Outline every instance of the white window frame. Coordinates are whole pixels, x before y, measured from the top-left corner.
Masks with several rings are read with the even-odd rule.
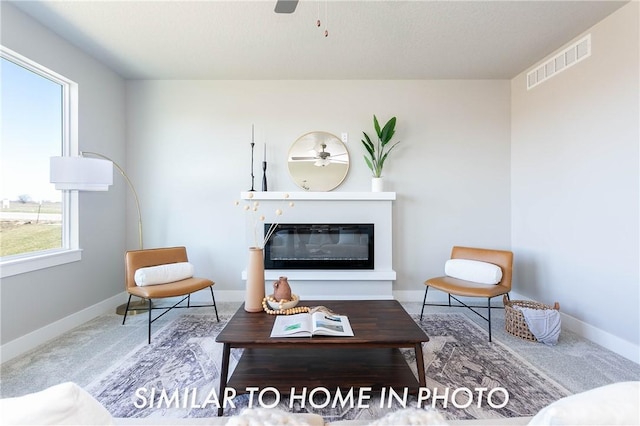
[[[62,248],[21,254],[0,258],[0,278],[17,275],[81,260],[81,250],[79,246],[79,204],[77,191],[62,191]],[[1,57],[54,82],[62,86],[63,108],[62,139],[62,156],[78,155],[78,84],[67,78],[1,45],[0,52]]]

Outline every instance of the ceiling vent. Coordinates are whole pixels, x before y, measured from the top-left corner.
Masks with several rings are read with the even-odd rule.
[[[527,90],[529,90],[546,80],[585,59],[591,55],[591,34],[588,35],[569,46],[562,51],[545,62],[537,66],[531,71],[527,73]]]

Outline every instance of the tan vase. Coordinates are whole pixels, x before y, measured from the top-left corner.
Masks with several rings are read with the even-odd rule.
[[[244,309],[248,312],[258,312],[263,311],[262,302],[265,296],[264,260],[263,253],[263,249],[255,247],[249,247],[249,256],[247,270],[247,277],[245,297],[245,304]]]
[[[281,276],[278,281],[275,281],[273,285],[274,289],[273,297],[274,297],[276,301],[284,300],[287,301],[292,301],[292,296],[291,289],[287,277]]]

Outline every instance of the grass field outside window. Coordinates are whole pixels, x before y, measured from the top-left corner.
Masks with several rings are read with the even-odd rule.
[[[5,257],[14,255],[54,249],[62,247],[61,202],[38,203],[30,202],[24,203],[16,201],[10,203],[9,207],[2,208],[0,215],[0,256]]]

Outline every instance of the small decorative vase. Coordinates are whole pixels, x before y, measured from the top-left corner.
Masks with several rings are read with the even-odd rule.
[[[248,312],[259,312],[263,311],[262,302],[265,296],[264,260],[263,253],[263,249],[255,247],[249,247],[249,256],[247,270],[247,277],[244,309]]]
[[[384,182],[383,177],[372,177],[372,192],[383,192],[384,190]]]
[[[291,289],[287,277],[281,276],[278,281],[275,281],[273,285],[274,289],[273,295],[276,301],[286,300],[287,301],[292,301],[292,296]]]

